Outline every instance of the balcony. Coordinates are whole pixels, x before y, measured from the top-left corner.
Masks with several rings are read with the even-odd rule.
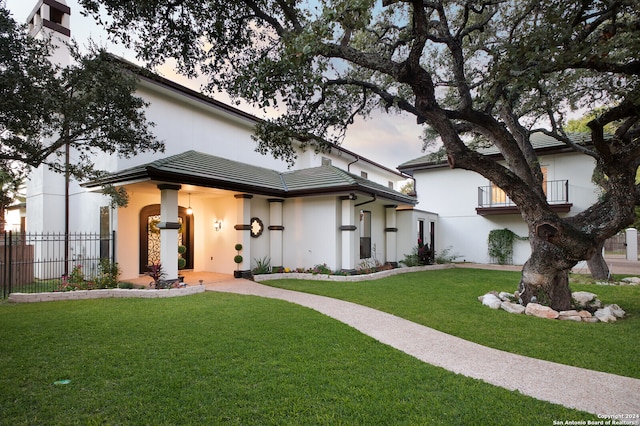
[[[478,206],[476,209],[477,214],[482,216],[489,215],[519,214],[519,209],[511,199],[507,196],[503,190],[494,185],[478,187]],[[547,201],[554,212],[563,213],[569,212],[572,205],[569,201],[568,184],[568,180],[559,180],[555,181],[545,181],[545,193],[547,196]]]

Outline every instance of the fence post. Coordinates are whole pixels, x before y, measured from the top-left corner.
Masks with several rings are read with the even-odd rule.
[[[111,246],[111,252],[112,250],[111,257],[111,263],[114,264],[115,264],[116,260],[116,231],[114,230],[112,231]]]
[[[14,266],[13,245],[13,238],[12,231],[9,231],[9,237],[8,250],[6,249],[4,250],[8,251],[8,256],[6,266],[8,270],[7,278],[7,295],[12,292],[12,287]]]
[[[638,261],[638,256],[637,229],[633,228],[629,228],[625,230],[626,236],[626,259],[632,261]]]
[[[7,240],[8,232],[4,231],[2,259],[0,259],[2,263],[2,267],[0,271],[1,273],[0,278],[2,285],[2,298],[6,298],[8,294],[7,282],[8,270],[10,266],[10,262],[8,261],[7,244]]]

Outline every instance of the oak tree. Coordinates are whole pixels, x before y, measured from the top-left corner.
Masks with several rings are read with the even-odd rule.
[[[176,0],[170,1],[80,0],[89,15],[110,17],[102,22],[115,38],[135,47],[140,57],[153,66],[174,57],[182,73],[207,75],[211,92],[222,90],[264,108],[276,108],[281,114],[258,127],[259,150],[294,161],[293,137],[304,144],[321,145],[324,140],[339,142],[354,118],[377,109],[414,115],[418,124],[427,126],[439,136],[450,166],[477,172],[504,190],[517,205],[528,226],[532,255],[523,267],[519,291],[525,305],[532,297],[557,309],[567,309],[572,305],[567,273],[578,261],[590,259],[600,243],[634,220],[634,206],[640,202],[640,190],[634,180],[640,157],[639,121],[640,5],[636,0],[344,0],[297,1],[293,0]],[[607,178],[608,190],[594,205],[572,217],[561,217],[551,209],[542,187],[543,174],[530,138],[539,131],[593,159],[597,171]],[[569,108],[593,109],[608,105],[589,122],[591,144],[577,145],[562,128]],[[471,140],[495,146],[505,159],[500,163],[477,152]],[[622,123],[610,137],[605,134],[605,125],[615,121]]]
[[[82,55],[76,45],[69,45],[73,64],[65,67],[54,64],[49,60],[53,47],[50,39],[39,40],[29,36],[25,28],[17,24],[6,8],[0,6],[0,164],[7,165],[6,170],[23,176],[29,168],[45,165],[61,173],[66,173],[80,181],[98,176],[104,173],[95,166],[95,156],[99,151],[126,157],[142,151],[164,150],[164,145],[154,135],[144,113],[145,101],[135,95],[137,80],[133,74],[126,71],[106,50],[91,46],[88,53]],[[69,162],[65,159],[66,149],[74,152],[73,161]]]

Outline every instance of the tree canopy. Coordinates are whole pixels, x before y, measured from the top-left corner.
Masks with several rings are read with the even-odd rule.
[[[210,91],[222,90],[266,108],[277,108],[280,115],[258,127],[259,150],[294,161],[293,136],[305,144],[322,144],[323,139],[338,143],[355,117],[379,109],[410,114],[440,137],[450,166],[475,171],[502,188],[518,207],[528,225],[533,254],[523,271],[522,289],[527,299],[536,294],[528,288],[545,288],[552,305],[568,305],[566,273],[577,261],[591,257],[597,244],[634,220],[634,206],[640,201],[640,191],[634,180],[640,157],[639,119],[640,97],[640,4],[635,0],[423,0],[242,0],[231,2],[215,0],[142,0],[134,3],[122,0],[79,0],[88,13],[100,20],[105,11],[109,18],[101,21],[115,38],[135,47],[140,57],[154,65],[175,57],[182,73],[207,75]],[[544,178],[529,137],[535,132],[542,132],[592,158],[600,174],[606,175],[610,186],[600,201],[571,218],[561,218],[549,207],[542,185]],[[589,124],[591,144],[575,144],[563,127],[570,109],[597,111]],[[480,154],[468,141],[481,140],[498,148],[505,160],[501,163]],[[620,124],[612,137],[605,137],[604,126],[617,120]]]
[[[81,54],[77,46],[69,45],[73,61],[73,65],[62,67],[48,61],[53,48],[50,40],[38,40],[28,35],[25,28],[18,25],[5,8],[0,7],[0,163],[18,178],[28,172],[29,168],[45,165],[56,171],[69,174],[80,181],[101,174],[94,163],[96,153],[104,152],[127,157],[142,151],[164,150],[163,144],[152,133],[144,112],[147,103],[135,95],[137,78],[118,65],[105,50],[92,46],[87,54]],[[74,154],[72,163],[65,164],[64,150],[67,144]]]

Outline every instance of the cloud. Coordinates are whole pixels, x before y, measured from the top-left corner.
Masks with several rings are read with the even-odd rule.
[[[416,124],[415,117],[404,114],[386,113],[382,111],[376,111],[367,119],[357,119],[349,129],[342,146],[347,149],[353,151],[389,168],[395,168],[400,164],[423,155],[421,150],[422,142],[421,137],[423,126]]]

